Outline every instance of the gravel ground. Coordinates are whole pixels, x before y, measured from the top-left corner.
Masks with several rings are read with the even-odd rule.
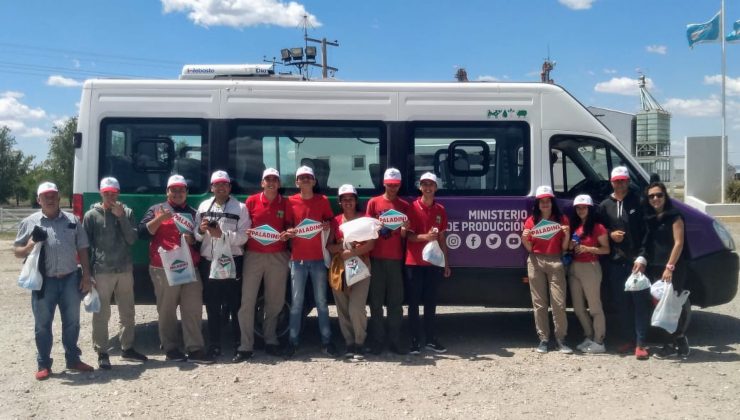
[[[0,399],[0,418],[244,418],[388,418],[399,415],[409,418],[532,418],[555,417],[596,418],[736,418],[740,408],[737,392],[740,387],[740,298],[722,306],[696,311],[688,334],[693,351],[686,361],[653,359],[642,361],[614,354],[590,356],[534,353],[536,339],[531,311],[459,307],[441,308],[438,318],[439,339],[450,349],[445,355],[398,356],[386,354],[361,361],[333,360],[320,354],[316,318],[309,317],[302,346],[295,358],[287,361],[257,352],[252,362],[236,365],[228,364],[232,349],[227,348],[219,363],[210,366],[165,362],[158,348],[155,307],[137,305],[137,348],[152,358],[145,364],[122,362],[117,351],[112,351],[113,370],[79,374],[63,371],[63,351],[59,339],[61,326],[57,315],[53,356],[56,361],[54,375],[44,383],[35,381],[35,351],[29,294],[14,285],[21,265],[10,253],[12,241],[0,239],[0,309],[6,322],[0,324],[0,383],[4,383]],[[96,363],[92,349],[90,316],[83,312],[80,344],[85,362]],[[578,321],[570,314],[570,343],[576,345],[578,338]],[[740,244],[740,223],[732,223],[735,239]],[[110,331],[115,332],[117,316],[114,308]],[[341,336],[333,318],[335,338]]]

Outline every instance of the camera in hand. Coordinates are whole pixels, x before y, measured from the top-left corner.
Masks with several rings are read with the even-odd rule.
[[[36,225],[32,231],[31,236],[31,237],[34,242],[40,242],[44,241],[48,238],[48,234],[44,228],[40,226]]]
[[[214,228],[218,227],[218,222],[214,220],[209,220],[207,226],[210,228]]]

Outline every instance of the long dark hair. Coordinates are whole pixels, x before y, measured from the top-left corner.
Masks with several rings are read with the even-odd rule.
[[[581,235],[582,238],[590,236],[592,233],[596,222],[594,217],[595,213],[593,206],[587,206],[588,211],[585,223],[583,223],[583,231]],[[581,218],[577,216],[576,210],[574,205],[574,215],[571,219],[570,223],[571,227],[571,232],[573,235],[580,226],[581,226],[582,222]]]
[[[667,191],[665,184],[661,182],[652,182],[646,187],[643,199],[644,200],[643,204],[645,217],[649,219],[658,217],[654,208],[650,205],[649,200],[648,193],[650,189],[658,187],[664,195],[665,198],[664,203],[663,212],[666,213],[675,211],[672,201]]]
[[[552,213],[551,220],[555,220],[559,223],[562,217],[561,216],[562,214],[556,202],[554,197],[549,197],[551,201],[552,205]],[[539,205],[541,199],[535,199],[535,200],[532,212],[535,225],[542,219],[542,214]]]

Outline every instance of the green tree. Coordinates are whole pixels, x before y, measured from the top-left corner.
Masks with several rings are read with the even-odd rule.
[[[68,198],[70,203],[72,199],[73,166],[74,164],[74,148],[73,139],[77,124],[77,117],[71,117],[59,125],[55,125],[52,129],[52,137],[49,138],[49,151],[46,159],[44,163],[44,167],[50,180],[56,183],[60,191],[60,195]]]
[[[0,203],[6,203],[11,198],[15,198],[17,205],[23,190],[23,178],[29,171],[33,160],[33,156],[26,157],[21,151],[15,149],[16,141],[10,130],[7,126],[2,126],[0,130]]]

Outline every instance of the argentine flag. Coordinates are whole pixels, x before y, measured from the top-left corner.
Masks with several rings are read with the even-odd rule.
[[[699,43],[714,42],[719,39],[720,27],[720,13],[718,12],[709,22],[697,24],[691,24],[687,25],[687,37],[690,48],[695,44]]]
[[[740,20],[737,20],[733,25],[733,32],[732,32],[726,36],[726,42],[740,42]]]

